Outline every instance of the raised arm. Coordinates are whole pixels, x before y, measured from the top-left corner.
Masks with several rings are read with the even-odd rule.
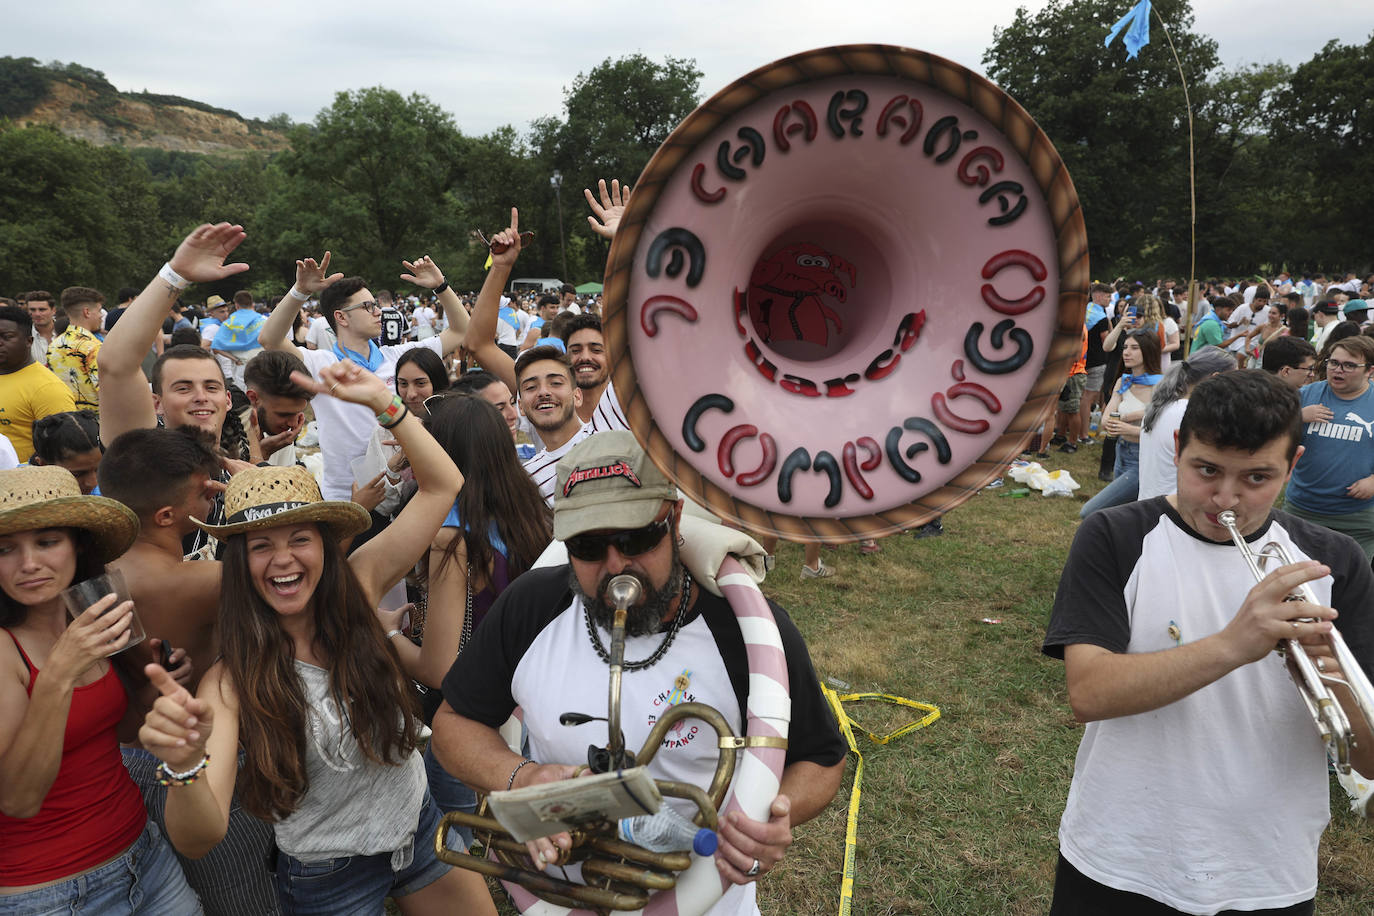
[[[422,556],[450,510],[463,482],[463,477],[450,457],[424,427],[422,421],[401,405],[402,419],[387,429],[407,455],[419,490],[405,508],[382,532],[352,554],[349,562],[374,605]],[[401,402],[380,378],[346,359],[322,368],[317,381],[299,372],[292,373],[292,379],[310,391],[365,405],[379,415]]]
[[[445,317],[445,328],[439,334],[444,356],[448,355],[464,345],[468,330],[469,318],[458,296],[447,283],[442,272],[429,256],[424,256],[414,262],[402,261],[408,272],[401,275],[401,279],[435,291]]]
[[[503,381],[512,392],[518,391],[514,368],[514,360],[495,343],[496,323],[499,319],[500,299],[520,250],[517,208],[512,208],[511,226],[499,233],[492,239],[493,249],[504,247],[499,253],[493,250],[491,267],[481,289],[468,326],[466,346],[483,368],[491,372]]]
[[[242,226],[220,223],[201,225],[183,240],[170,260],[134,301],[109,333],[99,352],[101,439],[107,443],[128,430],[156,426],[156,417],[151,393],[141,371],[142,360],[158,338],[175,299],[191,282],[212,282],[246,271],[250,265],[224,263],[246,236]]]
[[[291,334],[295,318],[301,307],[313,295],[343,278],[342,272],[326,275],[331,258],[331,251],[326,251],[321,261],[310,258],[296,261],[296,279],[290,291],[282,298],[260,330],[259,341],[263,348],[294,353],[297,349]]]
[[[1111,352],[1115,350],[1123,331],[1128,330],[1127,326],[1131,319],[1130,313],[1124,312],[1121,317],[1106,335],[1103,340],[1103,350],[1107,352]]]

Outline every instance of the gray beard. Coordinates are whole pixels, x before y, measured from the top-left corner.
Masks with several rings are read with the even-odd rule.
[[[667,627],[663,619],[672,600],[680,591],[683,569],[677,545],[674,541],[672,549],[672,566],[666,585],[661,589],[655,589],[644,576],[632,570],[625,570],[623,574],[633,576],[639,583],[644,597],[641,604],[632,606],[628,609],[626,621],[626,637],[650,635],[661,632]],[[609,633],[613,624],[614,608],[604,599],[612,576],[608,572],[598,584],[595,597],[583,591],[575,574],[570,570],[570,582],[572,590],[582,601],[593,624]],[[670,531],[667,536],[672,538],[676,532]]]

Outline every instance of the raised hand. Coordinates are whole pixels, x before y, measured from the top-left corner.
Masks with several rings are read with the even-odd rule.
[[[319,381],[304,373],[292,372],[291,379],[313,393],[330,395],[339,399],[365,405],[379,413],[391,403],[393,393],[379,377],[349,360],[342,360],[319,369]]]
[[[430,289],[434,289],[444,284],[444,276],[442,272],[430,257],[426,255],[419,258],[413,262],[402,260],[402,265],[410,272],[399,275],[401,279],[410,283]]]
[[[225,223],[203,224],[191,232],[179,246],[169,262],[173,270],[184,279],[194,282],[207,282],[220,280],[248,270],[250,265],[243,263],[225,264],[224,262],[245,238],[246,234],[242,226]]]
[[[193,696],[160,665],[150,663],[143,670],[160,694],[147,714],[139,732],[140,743],[174,771],[183,772],[198,764],[204,758],[206,743],[212,731],[212,710],[207,703]]]
[[[317,262],[314,258],[308,258],[296,261],[296,277],[294,285],[299,292],[312,294],[320,291],[343,278],[343,272],[337,272],[331,275],[326,275],[331,258],[331,252],[326,250],[321,261]]]
[[[110,594],[100,599],[71,621],[55,644],[44,667],[45,672],[72,684],[93,665],[101,659],[116,653],[128,644],[132,632],[133,602],[128,600],[115,607],[116,595]]]
[[[587,218],[592,230],[603,237],[610,239],[614,237],[621,219],[629,203],[630,189],[628,185],[622,186],[618,180],[612,179],[609,194],[606,181],[602,179],[597,182],[600,198],[599,202],[590,189],[584,189],[584,195],[594,215]]]
[[[493,267],[501,267],[508,268],[514,265],[522,248],[524,241],[519,231],[518,208],[512,207],[511,212],[511,226],[495,234],[489,241],[489,246],[492,253],[492,259]]]

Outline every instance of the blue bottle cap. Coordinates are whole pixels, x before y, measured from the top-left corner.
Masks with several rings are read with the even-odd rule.
[[[693,851],[698,855],[703,857],[713,855],[718,845],[718,839],[716,833],[707,828],[700,828],[693,840]]]

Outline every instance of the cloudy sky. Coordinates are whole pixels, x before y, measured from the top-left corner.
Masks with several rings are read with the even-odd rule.
[[[120,90],[171,93],[261,118],[283,111],[299,122],[312,120],[337,91],[375,85],[425,94],[452,113],[465,133],[480,134],[506,123],[523,130],[534,117],[562,114],[563,91],[576,76],[608,58],[638,52],[659,60],[666,56],[693,58],[704,73],[701,89],[708,96],[758,66],[805,49],[854,42],[880,42],[914,47],[944,56],[977,70],[995,27],[1011,22],[1018,4],[1040,9],[1044,0],[830,0],[698,0],[673,3],[613,0],[553,3],[543,0],[355,2],[137,0],[114,7],[83,0],[9,3],[0,37],[0,54],[77,62],[104,72]],[[1308,59],[1331,38],[1362,44],[1374,29],[1374,2],[1360,0],[1194,0],[1197,30],[1216,39],[1225,65],[1283,60],[1294,66]],[[1164,45],[1153,43],[1143,53],[1164,53]],[[1121,0],[1123,15],[1136,0]]]

